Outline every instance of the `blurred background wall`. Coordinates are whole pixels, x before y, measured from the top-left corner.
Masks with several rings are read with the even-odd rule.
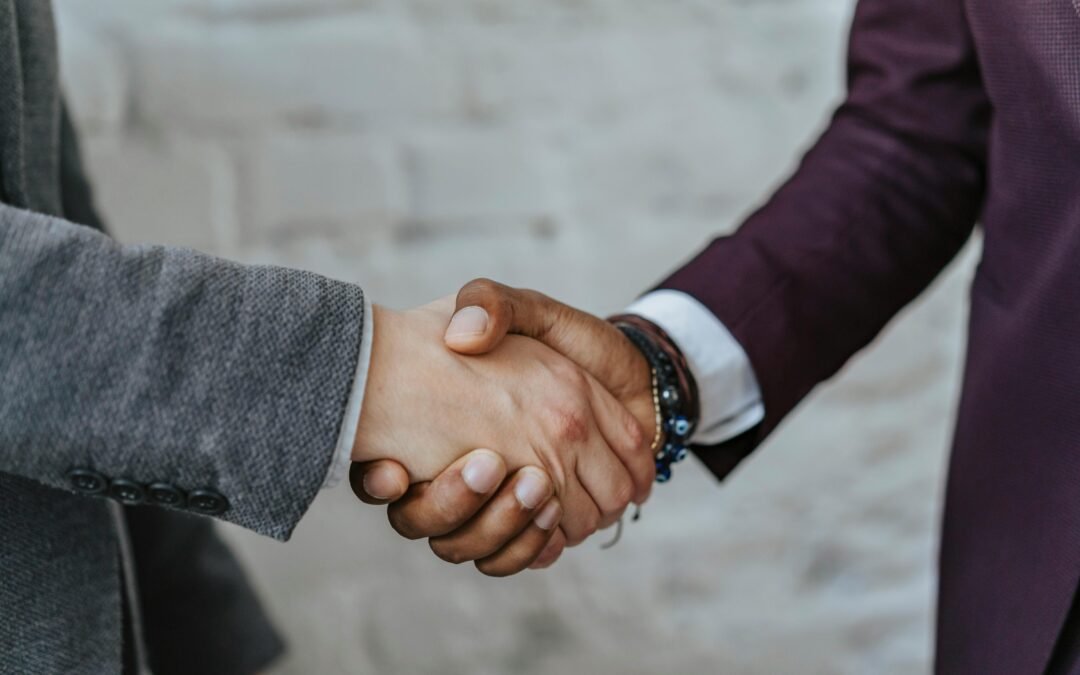
[[[184,245],[243,260],[291,265],[361,283],[376,301],[401,308],[433,299],[479,274],[538,288],[597,313],[616,311],[716,234],[731,230],[793,167],[841,94],[843,51],[852,0],[57,0],[66,83],[104,212],[120,239]],[[227,528],[292,645],[291,654],[274,673],[492,673],[914,673],[929,670],[939,512],[973,250],[929,294],[835,382],[823,388],[721,488],[697,466],[682,467],[611,551],[589,541],[548,572],[499,581],[437,561],[423,544],[394,536],[380,510],[356,504],[346,486],[321,495],[287,546]]]

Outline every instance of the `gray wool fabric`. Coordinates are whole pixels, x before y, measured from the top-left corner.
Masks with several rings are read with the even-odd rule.
[[[362,291],[358,287],[297,270],[237,264],[192,251],[158,246],[122,246],[87,225],[97,225],[59,93],[55,36],[49,3],[44,0],[0,0],[0,673],[121,672],[125,613],[115,527],[103,498],[78,493],[68,473],[87,468],[111,482],[166,483],[183,493],[208,489],[228,501],[220,518],[277,539],[287,539],[319,490],[331,462],[355,372],[364,323]],[[233,559],[209,528],[209,521],[154,506],[127,510],[136,558],[150,660],[155,672],[251,672],[281,648]]]

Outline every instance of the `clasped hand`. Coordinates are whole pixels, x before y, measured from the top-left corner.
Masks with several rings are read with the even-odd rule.
[[[651,395],[651,375],[643,356],[611,325],[538,294],[479,280],[464,287],[455,300],[449,297],[417,309],[398,313],[376,306],[371,364],[353,455],[352,485],[359,498],[369,503],[390,503],[390,521],[397,531],[408,538],[428,537],[435,554],[451,562],[475,561],[481,572],[501,576],[553,563],[566,545],[572,546],[617,520],[631,502],[641,503],[648,497],[654,474],[651,446],[655,429]]]

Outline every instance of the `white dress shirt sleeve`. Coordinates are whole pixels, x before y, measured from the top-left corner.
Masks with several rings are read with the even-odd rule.
[[[372,350],[374,327],[374,317],[371,304],[365,293],[364,306],[364,324],[360,352],[353,381],[352,389],[347,404],[335,452],[322,487],[325,489],[335,487],[345,475],[351,462],[352,453],[364,395]]]
[[[700,417],[698,427],[691,441],[696,444],[712,445],[728,440],[756,426],[765,416],[759,385],[745,351],[719,319],[695,298],[679,291],[661,290],[642,296],[625,311],[649,320],[664,330],[679,347],[686,359],[699,391]]]

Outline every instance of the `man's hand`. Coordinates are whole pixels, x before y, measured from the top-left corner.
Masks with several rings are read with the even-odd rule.
[[[575,363],[591,375],[632,413],[651,442],[655,429],[655,410],[652,398],[651,373],[648,363],[637,348],[611,323],[557,301],[536,291],[511,288],[487,279],[479,279],[468,283],[457,294],[455,313],[443,337],[448,347],[461,354],[484,354],[496,348],[510,333],[538,340]]]
[[[580,368],[537,341],[515,336],[506,337],[500,348],[482,356],[461,357],[448,350],[442,340],[452,307],[449,299],[402,314],[376,307],[374,344],[366,392],[354,450],[353,460],[393,459],[407,468],[410,482],[429,481],[471,448],[488,447],[498,452],[512,471],[531,466],[514,478],[514,498],[531,510],[540,508],[555,493],[563,510],[561,529],[569,543],[577,543],[619,517],[631,499],[646,495],[652,478],[652,462],[642,448],[648,442],[634,418],[605,389]],[[448,557],[475,558],[479,550],[469,529],[442,540]],[[405,517],[398,531],[429,533],[430,526]],[[418,500],[438,508],[439,492],[428,489]],[[495,497],[485,508],[494,510],[512,505]],[[518,533],[506,525],[503,538]],[[427,507],[406,513],[428,513]]]
[[[445,343],[459,353],[478,355],[494,350],[510,332],[540,340],[587,370],[626,407],[646,432],[646,445],[650,444],[656,429],[650,370],[644,358],[622,333],[606,322],[535,292],[512,289],[484,279],[467,284],[458,295],[454,317],[445,333]],[[353,487],[360,498],[371,502],[373,494],[381,494],[384,501],[394,501],[407,493],[406,499],[390,507],[390,518],[395,528],[414,537],[433,537],[432,548],[440,554],[439,541],[451,536],[455,542],[482,541],[484,550],[519,551],[506,559],[518,562],[499,567],[500,574],[514,573],[528,566],[531,538],[517,538],[501,525],[499,503],[505,500],[511,484],[504,485],[493,499],[494,485],[489,490],[471,490],[463,483],[460,472],[449,469],[433,482],[408,489],[404,469],[390,461],[353,467]],[[561,553],[565,542],[555,536],[530,566],[536,568],[551,565]],[[634,498],[639,504],[648,497],[652,476],[652,455],[645,448],[640,456],[648,460],[649,482]],[[434,522],[430,514],[441,513],[444,519]]]
[[[563,511],[557,497],[538,507],[523,502],[519,496],[521,482],[532,469],[521,469],[507,481],[505,465],[499,456],[486,450],[476,450],[452,465],[433,481],[409,486],[405,468],[390,460],[354,464],[349,475],[353,490],[362,501],[373,504],[389,503],[388,514],[393,529],[409,539],[430,538],[431,549],[442,559],[455,563],[473,560],[480,571],[491,576],[507,576],[531,568],[547,567],[558,558],[566,544],[565,537],[557,525]]]

